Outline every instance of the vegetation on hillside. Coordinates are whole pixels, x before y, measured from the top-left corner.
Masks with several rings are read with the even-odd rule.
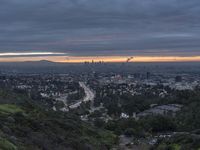
[[[64,113],[60,112],[46,111],[41,107],[39,107],[30,101],[27,101],[22,104],[0,104],[0,149],[5,150],[42,150],[46,149],[51,150],[76,149],[78,150],[93,149],[98,149],[100,150],[105,149],[110,149],[117,141],[117,136],[112,133],[112,132],[94,127],[80,120],[76,115]]]

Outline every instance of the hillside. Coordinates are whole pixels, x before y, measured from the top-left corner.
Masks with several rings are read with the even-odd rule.
[[[101,130],[81,121],[78,117],[72,114],[57,113],[43,110],[36,105],[28,101],[21,103],[12,103],[10,100],[8,105],[5,101],[0,104],[0,149],[5,150],[42,150],[46,149],[51,150],[62,150],[67,149],[74,150],[72,149],[83,150],[96,149],[103,150],[109,149],[117,140],[116,136],[109,132],[101,129]],[[19,99],[23,96],[15,94],[15,97]],[[8,99],[10,98],[7,94],[6,98],[4,95],[4,98]],[[3,94],[0,94],[0,99],[2,99]],[[24,96],[22,100],[23,102]]]

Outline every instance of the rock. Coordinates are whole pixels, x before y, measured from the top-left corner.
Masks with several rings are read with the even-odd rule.
[[[10,128],[6,126],[3,126],[2,129],[3,132],[9,134],[13,133],[12,132]]]
[[[7,119],[7,121],[11,123],[15,123],[15,119],[13,117],[9,116]]]
[[[12,143],[17,144],[17,138],[14,136],[10,136],[9,138]]]
[[[86,150],[93,150],[95,148],[93,146],[88,144],[84,144],[84,145],[83,149]]]

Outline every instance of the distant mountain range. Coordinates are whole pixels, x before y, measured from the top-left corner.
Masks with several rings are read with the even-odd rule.
[[[53,66],[58,65],[62,65],[65,63],[51,62],[53,61],[42,60],[38,61],[31,61],[17,62],[0,62],[1,67],[2,65],[5,66],[3,65],[8,66],[39,66],[37,67],[42,66]]]
[[[57,65],[61,66],[65,65],[69,66],[67,65],[72,65],[77,64],[75,65],[81,64],[85,64],[83,63],[68,63],[56,62],[45,60],[41,60],[39,61],[30,61],[14,62],[0,62],[0,66],[4,65],[13,66],[39,66],[37,67],[42,66],[57,66]],[[200,64],[200,62],[143,62],[145,63],[141,62],[128,62],[127,64],[132,65],[132,64],[149,65],[169,65],[167,64],[172,65],[191,65]],[[106,63],[109,64],[125,64],[127,63]]]

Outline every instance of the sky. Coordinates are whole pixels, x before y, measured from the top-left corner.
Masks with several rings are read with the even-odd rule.
[[[51,61],[66,62],[75,62],[96,60],[97,61],[124,61],[129,57],[135,57],[130,61],[200,61],[200,0],[30,0],[0,0],[0,61],[21,61],[46,59]]]

